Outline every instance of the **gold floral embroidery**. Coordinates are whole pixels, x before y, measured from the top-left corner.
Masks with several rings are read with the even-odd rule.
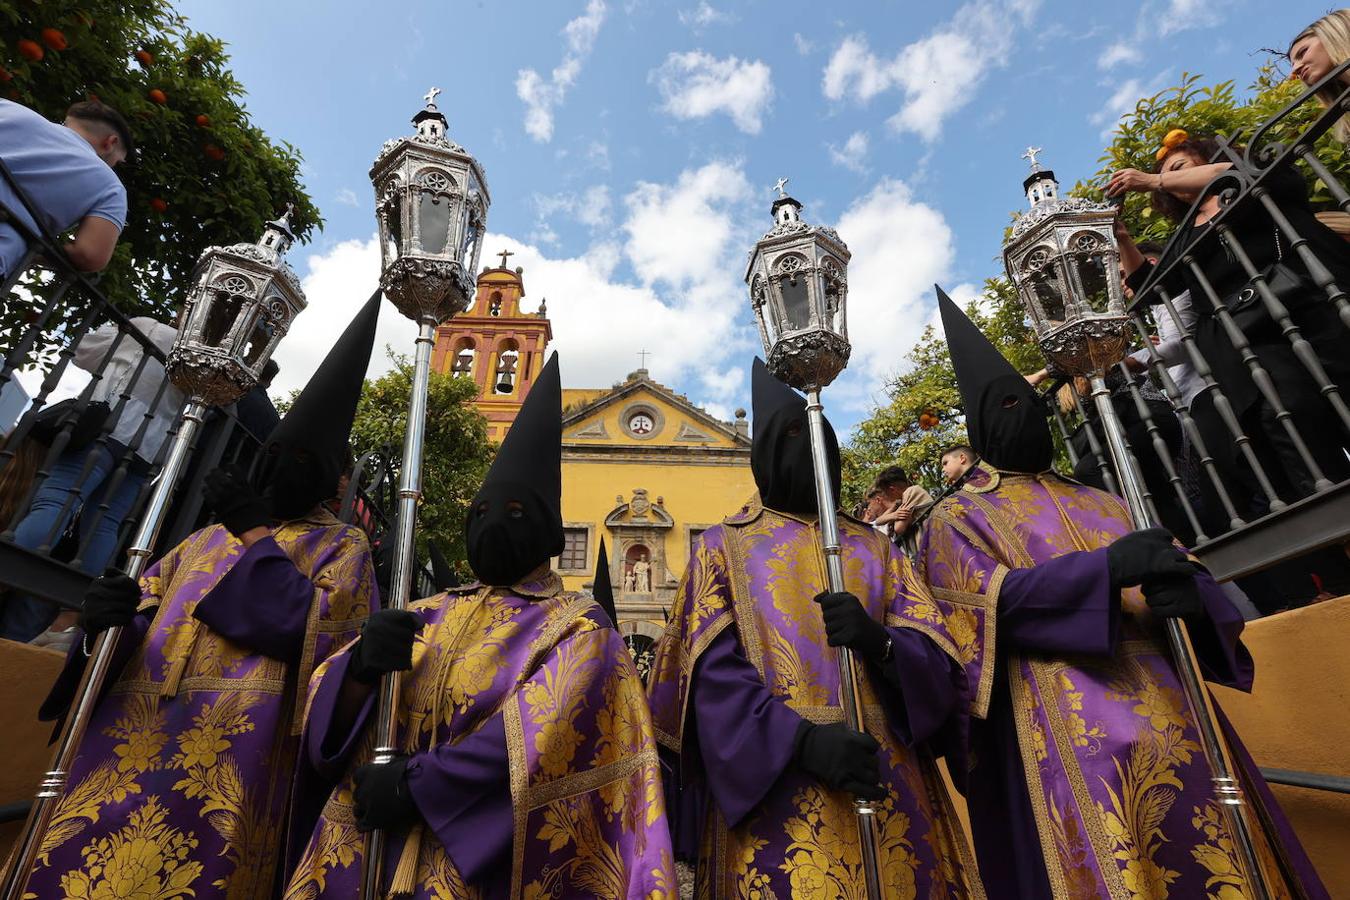
[[[814,786],[808,786],[792,798],[799,814],[784,823],[784,829],[790,839],[781,868],[788,875],[793,898],[818,898],[822,900],[862,900],[866,897],[857,827],[848,804]],[[904,900],[916,897],[915,876],[919,862],[907,835],[910,825],[909,817],[895,809],[895,798],[893,794],[885,800],[879,813],[881,866],[888,897]]]
[[[584,656],[565,643],[558,650],[556,667],[546,667],[539,674],[543,677],[531,679],[522,691],[531,719],[539,727],[533,743],[538,754],[541,773],[547,778],[556,778],[571,772],[574,754],[584,740],[574,724],[585,704],[586,684],[584,679],[599,667],[599,660],[591,656]]]
[[[359,859],[363,848],[363,839],[352,825],[338,823],[326,818],[322,822],[317,837],[311,839],[297,865],[285,894],[286,900],[311,900],[326,890],[326,878],[330,870],[337,867],[350,867]],[[350,791],[346,791],[346,803],[351,801]]]
[[[143,806],[131,812],[126,826],[108,837],[98,839],[82,851],[85,862],[85,869],[72,871],[60,879],[65,897],[86,900],[126,897],[141,900],[173,900],[195,896],[192,885],[201,874],[204,865],[189,860],[199,843],[192,832],[184,833],[166,824],[169,813],[156,796],[151,795]]]
[[[1212,801],[1208,801],[1204,807],[1193,807],[1192,827],[1204,834],[1206,840],[1192,848],[1191,853],[1194,859],[1211,874],[1206,881],[1206,896],[1212,900],[1247,900],[1246,883],[1233,841],[1218,806]]]
[[[1095,722],[1090,728],[1080,713],[1083,709],[1083,692],[1075,690],[1075,686],[1067,672],[1060,672],[1058,678],[1060,685],[1060,695],[1066,703],[1069,711],[1065,722],[1072,742],[1075,746],[1087,748],[1087,755],[1094,755],[1101,750],[1101,740],[1107,736],[1104,726],[1099,722]]]
[[[559,888],[565,884],[571,894],[617,900],[625,896],[628,878],[626,865],[617,848],[605,839],[589,795],[584,794],[551,802],[543,811],[543,822],[537,834],[537,839],[548,842],[549,853],[556,853],[571,845],[576,849],[558,864],[545,870],[542,878],[526,885],[524,897],[560,897]]]

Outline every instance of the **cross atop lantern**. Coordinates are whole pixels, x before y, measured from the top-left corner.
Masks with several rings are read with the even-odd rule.
[[[166,367],[170,379],[182,392],[207,404],[220,406],[232,403],[257,384],[262,371],[296,315],[306,307],[306,300],[298,278],[282,257],[295,238],[289,222],[292,209],[289,205],[285,214],[266,225],[258,242],[207,248],[198,261]]]
[[[767,368],[780,380],[802,390],[817,390],[829,385],[846,365],[850,354],[846,320],[847,267],[852,254],[835,230],[824,226],[807,224],[799,217],[803,205],[785,192],[786,178],[774,185],[779,195],[770,206],[775,225],[755,244],[745,275],[765,351]]]
[[[415,133],[385,142],[369,173],[376,195],[376,212],[382,251],[381,289],[401,313],[416,321],[431,317],[437,324],[466,309],[475,287],[475,278],[490,199],[483,171],[476,158],[446,136],[447,121],[434,102],[440,90],[433,87],[424,98],[427,105],[412,118]]]
[[[1113,229],[1116,212],[1114,206],[1078,198],[1060,198],[1053,170],[1043,170],[1036,159],[1041,148],[1029,148],[1023,158],[1029,159],[1032,170],[1022,184],[1031,208],[1016,218],[1003,250],[1006,272],[1016,287],[1046,360],[1065,374],[1082,375],[1101,371],[1123,357],[1128,347],[1133,325],[1126,313],[1118,262],[1119,252]]]

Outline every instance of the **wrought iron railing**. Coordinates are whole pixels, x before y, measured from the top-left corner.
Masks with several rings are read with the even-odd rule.
[[[1165,360],[1149,340],[1143,340],[1148,378],[1161,393],[1150,396],[1149,382],[1120,363],[1114,375],[1113,401],[1129,425],[1130,451],[1143,466],[1148,503],[1163,522],[1187,540],[1219,579],[1248,576],[1314,551],[1342,547],[1350,536],[1350,395],[1350,246],[1315,220],[1305,198],[1290,194],[1297,163],[1306,164],[1334,200],[1333,214],[1350,213],[1350,190],[1315,153],[1314,145],[1350,108],[1349,62],[1255,130],[1246,144],[1241,134],[1221,138],[1213,162],[1231,164],[1200,193],[1154,268],[1137,284],[1131,314],[1141,336],[1155,333],[1150,318],[1165,315],[1182,323],[1187,300],[1198,320],[1180,334],[1182,357]],[[1070,410],[1050,404],[1076,473],[1113,491],[1116,486],[1094,415],[1074,391]],[[1277,140],[1307,113],[1316,90],[1339,85],[1339,98],[1290,139]],[[1182,394],[1168,366],[1188,365],[1204,388],[1193,397]],[[1219,209],[1206,223],[1198,219],[1207,200],[1217,196]]]

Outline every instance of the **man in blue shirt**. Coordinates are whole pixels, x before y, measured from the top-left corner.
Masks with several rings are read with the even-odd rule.
[[[55,124],[25,106],[0,99],[0,156],[45,226],[54,236],[77,226],[73,239],[65,245],[65,253],[76,268],[90,273],[103,269],[110,259],[127,215],[126,191],[112,169],[125,160],[132,147],[128,125],[119,113],[97,100],[72,104],[62,125]],[[0,222],[0,282],[16,273],[27,249],[24,237],[12,224]],[[32,232],[41,231],[7,180],[0,176],[0,206]]]

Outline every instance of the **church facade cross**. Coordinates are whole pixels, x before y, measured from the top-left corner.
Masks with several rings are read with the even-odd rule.
[[[1029,146],[1024,154],[1020,157],[1029,161],[1033,171],[1039,171],[1039,165],[1036,157],[1039,153],[1043,152],[1043,148],[1031,146]]]
[[[788,183],[789,179],[784,177],[780,177],[775,184],[774,188],[778,193],[780,198],[786,198],[787,196],[785,189],[786,184]]]
[[[646,358],[651,354],[644,349],[639,351],[640,361],[640,368],[646,370]]]
[[[428,108],[436,108],[435,97],[443,91],[439,88],[433,86],[424,97]]]
[[[500,268],[506,269],[508,257],[515,255],[512,251],[504,250],[497,253],[501,258],[501,263]]]

